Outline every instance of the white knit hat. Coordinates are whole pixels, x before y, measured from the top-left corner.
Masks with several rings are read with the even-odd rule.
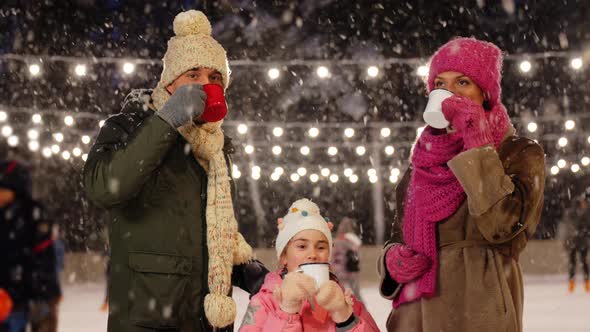
[[[322,232],[328,240],[331,255],[332,243],[332,236],[331,231],[333,227],[333,224],[320,215],[319,207],[308,199],[300,199],[292,204],[284,218],[278,219],[278,226],[279,230],[275,245],[278,260],[289,242],[295,235],[301,231],[310,229]]]
[[[168,42],[168,47],[163,59],[163,70],[157,88],[165,88],[183,73],[193,68],[201,67],[212,68],[220,72],[222,76],[224,88],[228,88],[230,72],[225,49],[211,36],[212,29],[209,20],[201,11],[189,10],[178,14],[173,21],[173,28],[175,35]]]

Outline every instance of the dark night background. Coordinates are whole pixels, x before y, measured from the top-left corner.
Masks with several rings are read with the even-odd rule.
[[[5,153],[26,160],[34,171],[37,196],[48,206],[51,216],[64,227],[70,250],[100,249],[104,215],[85,200],[80,181],[81,159],[44,158],[40,152],[29,152],[25,142],[31,114],[37,112],[42,115],[40,146],[50,145],[52,132],[64,133],[63,150],[78,146],[87,152],[89,147],[80,143],[80,135],[97,135],[98,121],[118,112],[122,100],[132,88],[153,88],[158,81],[167,40],[172,36],[172,19],[181,10],[196,9],[204,11],[212,23],[214,37],[226,48],[233,73],[227,99],[231,110],[225,128],[238,148],[235,161],[243,175],[237,180],[240,198],[236,203],[241,228],[253,244],[271,245],[276,218],[283,215],[291,201],[304,195],[313,198],[333,221],[348,215],[358,220],[365,244],[375,243],[373,199],[385,200],[385,223],[388,229],[393,213],[393,184],[387,180],[390,166],[404,170],[426,100],[424,84],[415,71],[441,45],[455,36],[471,36],[493,42],[506,52],[503,82],[503,100],[519,133],[539,140],[547,155],[546,208],[536,237],[551,238],[570,199],[590,185],[585,167],[577,174],[566,168],[554,176],[548,171],[561,158],[576,164],[589,150],[590,123],[587,112],[590,101],[588,64],[590,60],[590,1],[344,1],[322,0],[284,1],[97,1],[4,1],[0,6],[0,106],[21,142],[18,147],[5,147]],[[288,175],[302,166],[318,174],[320,165],[337,171],[342,179],[334,184],[325,179],[315,184],[305,179],[293,184]],[[397,149],[392,157],[381,153],[379,160],[354,154],[355,145],[380,146],[391,144]],[[376,198],[365,171],[378,163],[382,168],[383,196]],[[151,60],[150,64],[138,63],[132,75],[121,73],[122,60]],[[259,193],[259,202],[265,213],[262,225],[253,208],[253,182]],[[76,62],[86,62],[89,74],[81,79],[72,73]],[[332,76],[324,80],[317,78],[315,68],[320,62],[329,68]],[[346,166],[354,169],[360,180],[353,185],[341,174]],[[284,166],[286,174],[276,183],[268,178],[275,166]],[[262,177],[257,181],[248,180],[250,164],[262,167]],[[371,61],[380,69],[379,77],[369,79],[365,71]],[[27,65],[42,62],[41,76],[30,77]],[[519,62],[529,58],[534,68],[528,73],[519,72]],[[304,134],[314,124],[323,132],[313,141]],[[271,66],[281,69],[281,78],[270,81],[266,73]],[[580,56],[585,62],[581,70],[572,70],[569,60]],[[372,128],[391,127],[392,136],[383,139]],[[340,153],[332,158],[323,151],[329,144],[338,145]],[[247,135],[238,135],[235,126],[242,121],[250,125]],[[312,145],[312,154],[304,159],[298,152],[302,144]],[[76,126],[66,127],[62,120],[65,113],[76,117]],[[352,138],[343,138],[342,129],[354,125],[357,134]],[[282,125],[286,132],[280,139],[271,135],[272,127]],[[527,133],[526,124],[534,119],[540,127],[535,133]],[[563,124],[566,119],[576,120],[576,129],[566,132]],[[275,143],[283,146],[283,153],[277,157],[269,151]],[[257,148],[253,155],[245,155],[243,147],[248,142]],[[565,149],[555,144],[561,135],[570,139]]]

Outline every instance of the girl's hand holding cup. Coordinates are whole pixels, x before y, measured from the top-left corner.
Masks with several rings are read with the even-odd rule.
[[[280,304],[280,308],[285,312],[292,314],[298,313],[300,310],[304,300],[312,297],[316,290],[316,283],[314,279],[307,275],[299,272],[289,272],[284,278],[281,286],[275,290],[275,296]]]
[[[345,322],[353,313],[351,297],[349,293],[347,300],[347,297],[340,286],[334,281],[330,280],[323,283],[320,287],[315,297],[317,304],[327,310],[331,314],[333,322],[338,323]]]

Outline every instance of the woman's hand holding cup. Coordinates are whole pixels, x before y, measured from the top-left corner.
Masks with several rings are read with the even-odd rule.
[[[455,95],[442,101],[442,111],[446,119],[450,122],[452,126],[463,138],[466,149],[474,148],[493,143],[493,139],[491,133],[485,114],[483,106],[476,103],[467,97]]]

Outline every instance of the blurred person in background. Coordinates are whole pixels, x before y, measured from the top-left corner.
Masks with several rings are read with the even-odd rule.
[[[590,273],[587,258],[590,234],[590,207],[586,193],[574,200],[572,208],[565,215],[559,228],[559,233],[564,242],[564,247],[568,255],[569,269],[568,291],[571,293],[575,290],[575,279],[577,267],[577,257],[579,257],[583,271],[584,287],[587,292],[590,292]]]
[[[44,217],[42,206],[32,198],[32,182],[29,170],[19,162],[12,160],[0,161],[0,253],[0,289],[4,290],[12,303],[9,315],[0,325],[0,332],[21,332],[25,330],[29,320],[46,321],[46,327],[43,331],[57,331],[57,318],[50,315],[52,303],[62,295],[57,278],[56,269],[56,257],[52,237],[52,223]]]
[[[359,251],[362,243],[360,238],[356,235],[355,228],[355,221],[345,216],[337,227],[336,237],[334,241],[332,260],[331,265],[342,286],[346,288],[350,288],[357,299],[362,302],[360,291],[359,275],[360,271]]]

